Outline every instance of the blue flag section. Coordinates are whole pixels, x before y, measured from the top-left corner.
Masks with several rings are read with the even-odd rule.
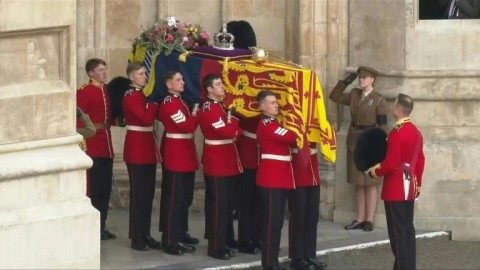
[[[167,70],[177,70],[182,74],[185,84],[185,90],[181,97],[189,104],[200,103],[206,95],[203,90],[202,83],[203,77],[212,73],[221,76],[222,66],[220,62],[216,60],[208,59],[191,55],[186,58],[186,63],[179,60],[180,54],[174,52],[167,56],[164,53],[158,54],[155,64],[155,85],[152,94],[148,96],[148,99],[159,103],[167,94],[167,89],[165,84],[164,75]]]

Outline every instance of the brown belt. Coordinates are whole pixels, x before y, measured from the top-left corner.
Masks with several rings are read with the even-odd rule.
[[[377,126],[375,125],[360,125],[362,124],[352,122],[351,124],[352,128],[357,130],[361,130]]]
[[[110,129],[110,124],[106,123],[93,123],[94,126],[97,130],[102,129]]]

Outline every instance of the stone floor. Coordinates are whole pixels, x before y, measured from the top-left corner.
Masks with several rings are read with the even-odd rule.
[[[118,238],[114,240],[101,241],[101,269],[143,269],[147,268],[162,269],[201,269],[215,267],[219,267],[223,269],[236,268],[249,265],[252,266],[260,265],[260,255],[252,255],[237,253],[235,257],[228,261],[215,260],[207,256],[207,244],[206,240],[202,239],[204,227],[204,215],[200,213],[192,213],[190,216],[190,229],[191,235],[201,239],[196,252],[191,254],[185,254],[182,256],[173,256],[158,250],[153,250],[141,252],[129,249],[130,242],[127,235],[128,227],[128,211],[114,210],[109,213],[107,225],[111,231],[117,234]],[[335,251],[344,247],[348,248],[359,244],[374,242],[388,239],[386,230],[382,229],[376,229],[372,232],[364,232],[359,230],[353,231],[348,231],[344,230],[342,225],[334,223],[330,221],[321,219],[318,225],[317,246],[320,254],[324,254],[329,251]],[[288,222],[285,222],[282,232],[282,239],[280,256],[284,258],[287,254],[288,239],[287,237],[288,231]],[[159,239],[161,235],[158,231],[158,225],[159,215],[156,210],[152,216],[152,225],[151,233],[154,238]]]

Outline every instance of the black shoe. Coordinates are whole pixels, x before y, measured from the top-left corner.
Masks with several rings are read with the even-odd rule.
[[[315,267],[309,263],[304,259],[293,259],[290,264],[289,270],[315,270]]]
[[[278,264],[273,266],[267,267],[263,267],[264,270],[286,270],[286,268],[282,267],[282,266]]]
[[[366,221],[363,229],[365,231],[369,231],[367,232],[372,231],[373,231],[373,223],[369,221]]]
[[[364,229],[365,223],[365,221],[361,222],[359,222],[356,220],[355,220],[349,225],[344,226],[345,230]]]
[[[181,250],[185,253],[191,253],[195,252],[196,248],[194,246],[182,243],[178,243],[178,245],[183,249]]]
[[[162,248],[161,243],[157,241],[153,238],[150,236],[145,236],[144,238],[147,246],[152,249],[156,249],[160,250]]]
[[[131,250],[132,249],[139,251],[147,251],[149,250],[146,245],[141,245],[133,244],[132,242],[131,246]]]
[[[163,251],[168,254],[173,255],[183,255],[184,252],[182,247],[179,245],[170,245],[172,246],[163,245]]]
[[[315,270],[322,270],[326,269],[328,265],[325,263],[321,261],[316,259],[317,258],[307,258],[306,260],[307,262],[315,267]]]
[[[253,242],[256,248],[257,247],[261,252],[263,247],[262,241],[253,241]]]
[[[230,249],[238,249],[239,246],[238,241],[234,240],[227,240],[226,242],[226,246]]]
[[[252,240],[247,242],[243,242],[239,244],[239,252],[244,253],[255,255],[260,253],[261,251]]]
[[[224,260],[228,260],[232,257],[228,254],[228,251],[224,249],[218,249],[214,250],[209,250],[208,252],[208,256],[212,257],[216,259]]]
[[[187,232],[186,232],[184,237],[182,241],[181,242],[185,244],[191,245],[195,245],[199,244],[199,239],[197,238],[191,237],[189,233]]]
[[[116,239],[116,235],[112,233],[105,227],[104,227],[102,228],[101,229],[101,240]]]
[[[230,257],[234,257],[235,255],[235,251],[227,246],[226,245],[224,249]]]

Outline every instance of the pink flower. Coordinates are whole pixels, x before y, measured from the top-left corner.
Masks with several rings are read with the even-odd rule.
[[[185,26],[187,26],[188,27],[192,25],[192,22],[185,22]]]
[[[208,39],[209,35],[208,32],[204,31],[200,33],[200,37],[203,39]]]
[[[185,36],[184,38],[183,36],[183,42],[185,43],[189,41],[189,38]]]
[[[168,34],[166,38],[167,42],[172,42],[174,39],[173,35],[169,34]]]

